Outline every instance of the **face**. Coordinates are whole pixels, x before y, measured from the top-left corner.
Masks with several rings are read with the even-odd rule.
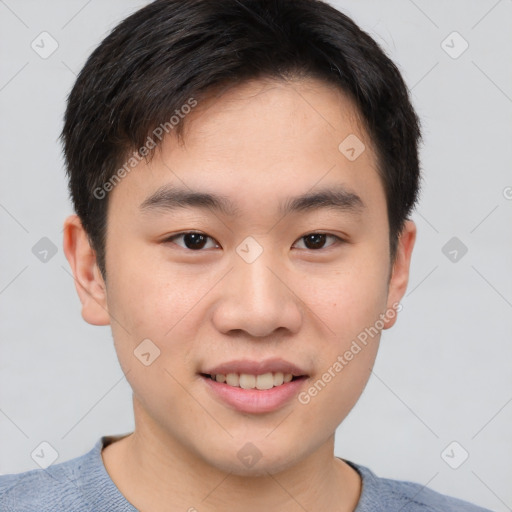
[[[351,103],[341,92],[312,79],[301,83],[251,82],[198,105],[187,117],[184,142],[169,136],[150,163],[141,162],[110,192],[107,228],[106,262],[107,284],[103,284],[96,267],[82,278],[83,317],[92,324],[111,324],[117,356],[134,393],[136,427],[186,456],[236,474],[263,474],[288,468],[332,443],[333,432],[355,404],[367,382],[377,352],[381,331],[393,325],[406,284],[415,228],[409,221],[399,244],[397,260],[390,280],[389,232],[384,189],[376,169],[375,155]]]

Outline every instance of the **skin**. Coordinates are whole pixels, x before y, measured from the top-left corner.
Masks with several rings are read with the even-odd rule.
[[[117,356],[133,391],[135,432],[103,449],[102,456],[107,471],[118,488],[136,508],[153,511],[238,511],[242,502],[244,511],[354,511],[361,493],[359,473],[334,455],[334,432],[363,393],[378,350],[380,331],[307,405],[294,398],[279,409],[265,414],[240,413],[213,397],[198,371],[234,359],[264,359],[278,356],[305,369],[310,377],[300,390],[308,390],[351,345],[353,340],[401,300],[406,290],[416,227],[408,220],[399,240],[397,258],[392,266],[389,254],[389,230],[384,189],[376,169],[376,157],[351,101],[337,89],[312,79],[295,82],[253,81],[199,104],[186,118],[184,142],[169,135],[150,163],[142,162],[110,192],[107,225],[106,282],[102,279],[91,247],[76,215],[67,218],[64,227],[64,250],[74,274],[84,319],[92,325],[111,325]],[[198,208],[141,212],[138,205],[161,185],[169,184],[223,195],[231,199],[240,210],[236,218]],[[277,205],[285,198],[341,184],[360,196],[365,206],[360,215],[326,208],[278,216]],[[236,253],[236,247],[250,235],[264,248],[262,254],[250,265]],[[147,337],[162,351],[150,366],[144,366],[134,355],[134,349]],[[365,143],[366,150],[352,162],[337,147],[351,133]],[[165,242],[165,237],[193,230],[211,237],[200,250],[187,248],[184,237]],[[250,440],[263,456],[255,465],[245,468],[236,454]],[[328,236],[317,250],[302,237],[319,231],[341,237],[345,243]],[[396,320],[396,315],[379,326],[388,330]]]

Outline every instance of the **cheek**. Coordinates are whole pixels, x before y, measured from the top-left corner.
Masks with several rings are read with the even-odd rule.
[[[337,274],[337,278],[324,286],[322,294],[317,294],[311,297],[310,308],[323,320],[319,324],[323,330],[315,339],[316,371],[307,386],[297,398],[299,403],[298,407],[305,413],[301,415],[304,430],[328,433],[336,428],[349,413],[359,398],[370,377],[378,349],[381,331],[378,327],[379,315],[384,312],[386,304],[386,288],[384,278],[377,282],[371,272],[355,272],[353,266],[351,272]]]
[[[112,272],[108,303],[112,318],[112,331],[118,359],[136,395],[143,401],[159,400],[169,405],[180,403],[182,390],[176,381],[188,382],[197,370],[197,357],[206,347],[197,345],[201,337],[198,332],[206,322],[208,294],[220,277],[212,272],[198,272],[196,268],[178,267],[163,260],[149,262],[149,253],[143,258],[142,251],[134,259],[126,254],[121,260],[124,265]],[[138,356],[148,351],[151,359],[158,355],[147,368]]]
[[[320,319],[318,323],[322,332],[315,338],[316,350],[317,372],[299,402],[310,411],[306,421],[311,423],[312,428],[326,428],[317,423],[318,419],[326,415],[330,418],[331,426],[336,426],[348,413],[358,399],[368,380],[374,363],[378,348],[382,326],[379,320],[381,314],[385,312],[387,300],[387,285],[386,258],[373,256],[365,258],[361,250],[361,254],[356,254],[341,268],[332,273],[328,280],[326,276],[309,278],[301,293],[308,298],[307,305],[314,314],[309,317]],[[369,254],[366,248],[364,254]]]
[[[193,366],[194,330],[197,324],[194,314],[197,305],[207,289],[208,283],[201,283],[196,276],[176,272],[164,276],[164,267],[161,263],[152,267],[142,263],[143,258],[138,258],[135,262],[126,257],[123,261],[123,269],[119,268],[111,279],[108,304],[112,319],[112,331],[116,352],[120,363],[134,393],[148,410],[152,410],[156,418],[160,413],[163,418],[184,399],[182,387],[176,382],[184,382],[196,370]]]
[[[109,311],[134,334],[162,340],[169,337],[174,329],[178,329],[209,289],[213,276],[197,272],[193,267],[177,266],[164,258],[162,252],[153,247],[129,248],[123,254],[122,245],[117,248],[118,258],[112,252],[112,261],[118,261],[123,263],[113,269],[109,286],[108,299]]]
[[[384,312],[387,301],[387,275],[386,258],[366,257],[367,249],[353,252],[349,257],[337,266],[338,268],[328,274],[312,275],[303,280],[296,280],[303,283],[297,291],[314,315],[323,321],[327,333],[338,340],[335,344],[340,350],[343,343],[356,336],[365,328],[374,325],[380,314]]]
[[[360,397],[369,379],[377,351],[379,335],[366,346],[359,344],[358,353],[350,352],[352,358],[349,362],[346,358],[346,351],[336,354],[329,363],[323,368],[323,372],[316,376],[302,392],[297,397],[298,403],[297,407],[301,420],[301,429],[305,432],[313,432],[322,433],[326,436],[333,432],[348,415]]]

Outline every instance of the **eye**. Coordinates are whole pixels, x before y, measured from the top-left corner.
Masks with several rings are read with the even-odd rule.
[[[168,242],[176,243],[176,240],[181,239],[183,240],[183,244],[177,243],[178,246],[194,251],[198,251],[205,249],[219,247],[219,246],[212,237],[200,232],[184,232],[173,235],[163,241]],[[300,247],[298,248],[317,251],[336,244],[337,243],[342,243],[345,241],[338,236],[326,233],[310,233],[300,238],[299,241],[304,241],[304,247]],[[325,245],[327,239],[331,238],[334,242],[326,246]],[[208,241],[214,242],[208,248]]]
[[[184,232],[172,236],[164,240],[164,242],[171,242],[175,243],[175,240],[179,239],[183,239],[183,245],[178,243],[177,245],[186,249],[197,251],[205,248],[211,248],[213,247],[207,247],[207,240],[215,241],[209,236],[199,232]],[[214,243],[213,248],[219,246]]]
[[[327,247],[333,246],[336,242],[341,243],[345,241],[338,236],[325,233],[311,233],[306,235],[305,235],[299,239],[300,241],[304,240],[305,242],[306,249],[318,250],[324,248],[324,245],[327,238],[335,239],[335,243],[328,245]]]

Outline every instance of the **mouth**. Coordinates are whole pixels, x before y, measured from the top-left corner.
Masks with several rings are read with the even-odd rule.
[[[214,399],[225,405],[239,412],[250,413],[266,413],[274,411],[282,407],[297,395],[309,376],[304,370],[295,365],[281,359],[274,359],[263,361],[251,361],[245,360],[233,361],[210,368],[198,373]]]
[[[229,386],[248,390],[252,389],[263,390],[267,390],[284,385],[290,382],[307,378],[307,375],[300,375],[296,376],[291,373],[275,372],[270,372],[257,375],[244,373],[240,374],[236,373],[219,374],[200,374],[202,377],[210,379],[218,383],[224,383]]]

